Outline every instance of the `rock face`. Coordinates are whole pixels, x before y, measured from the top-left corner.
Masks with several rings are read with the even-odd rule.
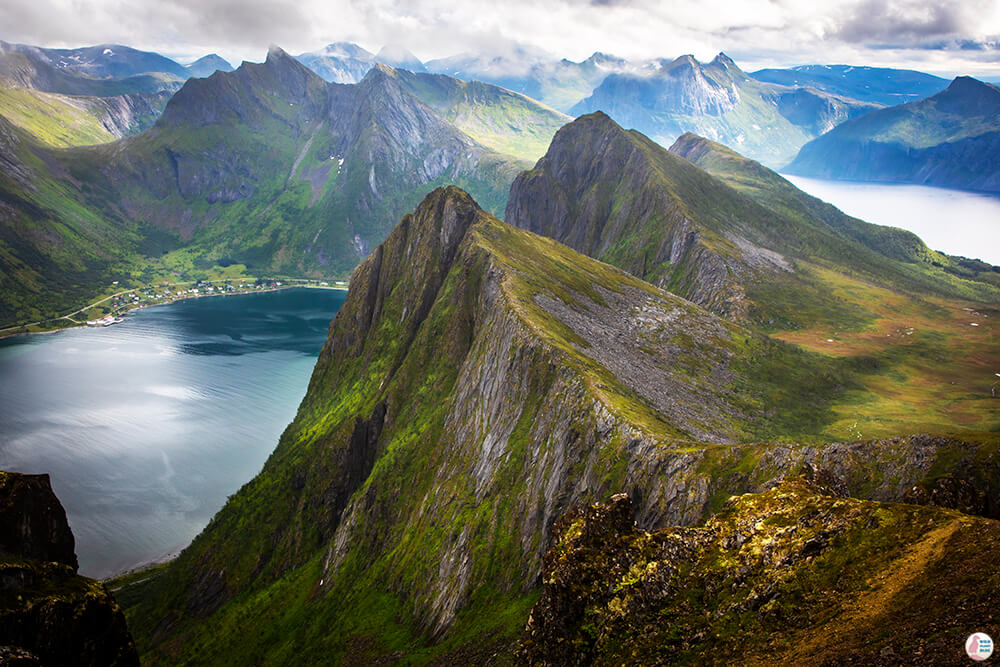
[[[419,650],[441,661],[481,662],[507,650],[533,604],[553,522],[569,508],[625,491],[636,498],[633,517],[645,528],[697,523],[719,508],[730,495],[797,474],[806,466],[832,470],[848,491],[894,497],[945,470],[995,461],[996,440],[931,442],[922,450],[908,440],[883,446],[726,445],[733,441],[765,439],[767,433],[801,433],[802,413],[822,422],[824,410],[810,405],[809,391],[834,396],[852,381],[824,366],[825,359],[777,344],[618,270],[490,217],[457,187],[431,193],[357,269],[297,415],[259,476],[238,492],[192,545],[142,592],[128,614],[149,661],[182,662],[197,645],[205,660],[299,662],[369,661]],[[263,620],[244,632],[221,632],[246,614]],[[864,485],[862,468],[883,470],[879,483]],[[777,369],[806,368],[801,382]]]
[[[961,189],[1000,192],[1000,165],[995,157],[1000,149],[1000,88],[968,77],[958,77],[943,91],[926,99],[887,109],[847,123],[805,145],[787,169],[789,173],[822,178],[868,181],[924,184]]]
[[[64,510],[52,491],[47,475],[23,475],[0,471],[0,664],[88,665],[138,665],[138,656],[119,605],[101,583],[78,575],[73,535],[67,523]]]
[[[846,120],[874,110],[879,106],[809,88],[764,83],[747,75],[725,54],[720,53],[711,63],[703,64],[687,54],[671,62],[659,61],[649,70],[609,74],[590,96],[572,107],[573,116],[602,110],[624,126],[638,130],[666,147],[685,132],[693,132],[730,146],[755,159],[776,167],[786,164],[806,141]]]
[[[837,498],[815,484],[789,480],[761,493],[734,497],[703,526],[650,533],[634,528],[629,498],[625,494],[560,519],[554,547],[546,554],[542,576],[543,591],[525,630],[518,658],[523,664],[796,664],[959,664],[962,644],[973,631],[996,632],[1000,627],[996,612],[1000,591],[996,579],[981,576],[1000,548],[1000,523],[947,510]]]
[[[0,498],[4,499],[0,507],[0,557],[8,560],[21,559],[57,562],[68,566],[75,571],[78,566],[75,550],[75,540],[67,522],[65,511],[52,490],[48,475],[20,475],[4,473],[0,475]]]

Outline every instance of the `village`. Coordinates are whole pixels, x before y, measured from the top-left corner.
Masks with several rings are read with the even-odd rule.
[[[248,279],[202,280],[191,283],[164,283],[154,286],[121,291],[65,317],[79,324],[72,316],[80,314],[102,315],[85,321],[86,326],[101,327],[120,323],[127,312],[145,307],[189,299],[216,296],[258,293],[298,287],[337,289],[346,290],[348,285],[347,281],[325,281],[305,279],[271,279],[263,278],[252,281]],[[111,282],[112,289],[118,287],[119,281]]]

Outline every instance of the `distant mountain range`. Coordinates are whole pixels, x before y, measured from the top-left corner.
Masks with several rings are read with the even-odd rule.
[[[525,163],[481,145],[408,92],[429,75],[401,74],[381,64],[356,85],[329,84],[276,47],[263,64],[244,64],[232,73],[217,72],[206,79],[190,79],[171,99],[153,129],[113,143],[52,153],[19,127],[5,121],[7,140],[0,152],[7,165],[1,186],[10,208],[3,227],[6,241],[0,321],[28,321],[82,300],[84,294],[129,267],[150,281],[158,274],[239,264],[260,272],[322,277],[345,277],[389,232],[392,222],[437,184],[456,182],[471,190],[494,211],[503,211],[510,182]],[[467,85],[453,81],[447,95],[433,97],[438,108],[486,131],[482,109],[472,102],[493,95],[508,102],[487,112],[499,129],[531,122],[531,113],[555,115],[527,99],[483,84],[470,96],[462,94]]]
[[[927,99],[881,110],[843,124],[804,146],[796,158],[787,168],[788,173],[824,178],[882,182],[913,183],[972,190],[1000,192],[1000,94],[999,87],[967,77],[958,77],[943,91]]]
[[[945,89],[949,85],[949,80],[917,71],[863,66],[833,65],[805,65],[787,69],[764,69],[754,72],[750,75],[761,81],[789,86],[809,87],[836,95],[886,106],[893,106],[929,97]]]
[[[705,65],[688,55],[669,62],[663,61],[651,72],[611,74],[590,95],[571,109],[573,116],[602,110],[623,125],[640,131],[667,147],[684,132],[694,132],[730,146],[752,158],[773,166],[781,166],[791,160],[806,141],[849,119],[876,109],[875,105],[805,87],[792,87],[760,82],[746,74],[724,54],[720,54],[711,62]]]

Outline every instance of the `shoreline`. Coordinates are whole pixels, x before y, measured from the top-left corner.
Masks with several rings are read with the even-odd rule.
[[[349,286],[299,285],[295,285],[284,285],[257,290],[238,292],[189,295],[157,303],[136,305],[115,316],[124,317],[134,311],[163,306],[193,299],[260,294],[298,288],[345,291],[349,291]],[[78,322],[72,325],[39,331],[22,331],[11,333],[0,333],[0,341],[21,336],[57,334],[64,331],[82,328],[104,328],[102,327],[92,327],[84,322]],[[61,316],[48,321],[66,319],[70,316]],[[31,325],[17,325],[4,330],[14,329],[24,326],[33,326]],[[76,314],[96,304],[90,305],[71,314]]]

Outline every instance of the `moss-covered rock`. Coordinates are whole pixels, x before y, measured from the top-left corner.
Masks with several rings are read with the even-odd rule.
[[[626,495],[565,516],[560,523],[553,548],[545,555],[542,596],[533,610],[518,655],[521,662],[539,665],[594,664],[964,664],[963,641],[976,630],[995,635],[1000,627],[1000,579],[991,565],[1000,551],[1000,522],[942,509],[832,497],[804,480],[787,481],[766,492],[735,497],[702,526],[650,533],[634,528]]]

